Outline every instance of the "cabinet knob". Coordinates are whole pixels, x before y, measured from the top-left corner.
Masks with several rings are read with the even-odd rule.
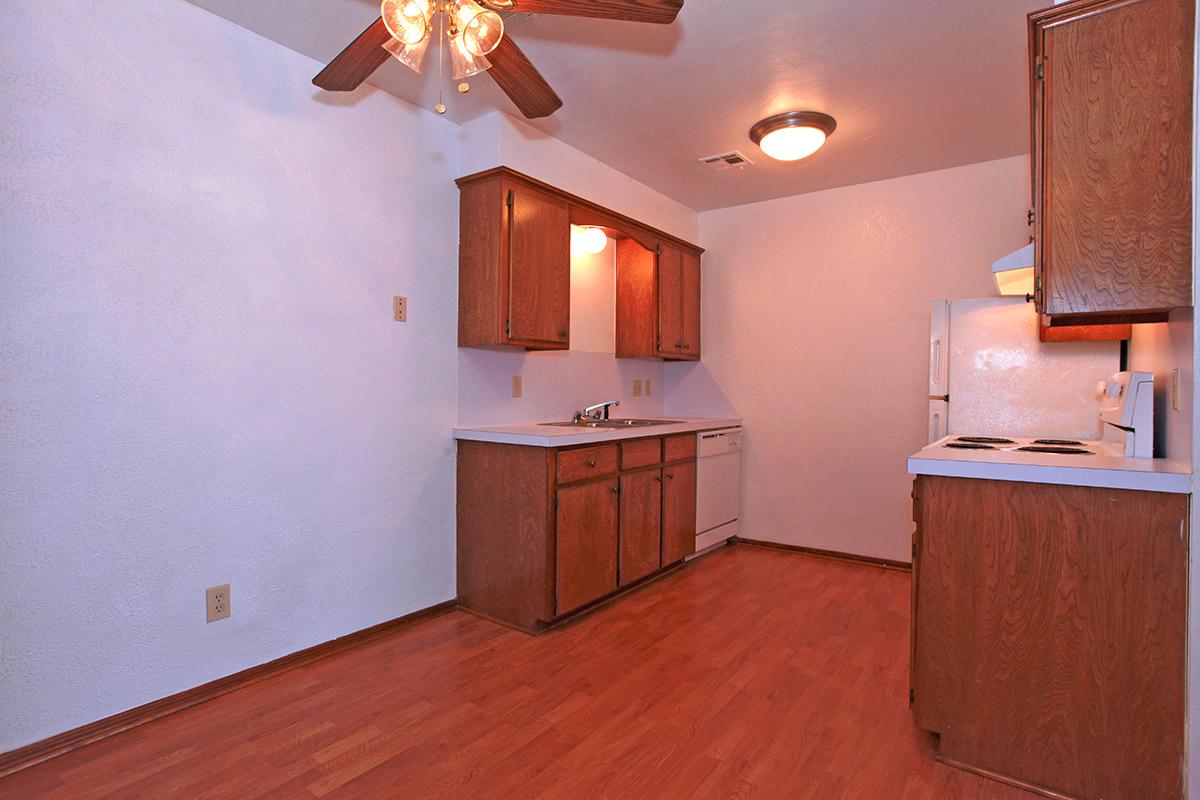
[[[587,464],[589,468],[594,468],[597,466],[597,462],[593,459],[588,461]]]
[[[684,344],[683,347],[684,350],[690,350],[690,344]]]
[[[568,337],[568,331],[566,330],[560,330],[559,333],[560,338],[564,339]]]
[[[659,476],[654,476],[653,480],[657,482],[661,482],[662,480],[663,479]]]
[[[671,473],[669,473],[665,476],[669,479],[673,479],[674,477],[675,476]]]
[[[616,486],[614,486],[610,488],[610,492],[615,494],[619,493],[619,488]]]

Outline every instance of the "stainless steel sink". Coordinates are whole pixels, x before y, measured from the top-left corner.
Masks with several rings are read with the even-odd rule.
[[[631,419],[591,420],[582,420],[578,422],[567,421],[540,423],[541,425],[580,428],[598,428],[617,429],[635,427],[642,427],[672,424],[677,424],[678,421],[672,420]]]

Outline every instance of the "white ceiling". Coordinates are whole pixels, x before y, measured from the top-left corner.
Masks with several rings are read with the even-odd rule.
[[[688,0],[675,24],[665,26],[546,16],[524,16],[510,22],[508,30],[564,100],[564,107],[551,117],[530,124],[699,211],[1022,154],[1029,150],[1025,15],[1047,0]],[[193,0],[196,4],[296,51],[326,63],[379,15],[378,3],[371,0]],[[833,114],[839,127],[824,149],[807,160],[786,165],[769,161],[746,137],[751,124],[767,115],[793,109],[811,109]],[[437,102],[436,53],[431,49],[424,75],[417,75],[391,59],[370,81],[376,86],[428,109]],[[480,75],[468,95],[458,95],[448,78],[443,81],[449,118],[462,123],[498,108],[519,119],[521,115],[487,77]],[[696,158],[738,148],[756,163],[748,168],[711,174]]]

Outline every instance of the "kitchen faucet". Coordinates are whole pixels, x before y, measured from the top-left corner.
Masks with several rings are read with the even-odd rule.
[[[615,400],[601,403],[586,407],[581,411],[576,411],[572,419],[573,423],[579,423],[586,419],[596,421],[609,419],[609,407],[621,405],[619,401]]]

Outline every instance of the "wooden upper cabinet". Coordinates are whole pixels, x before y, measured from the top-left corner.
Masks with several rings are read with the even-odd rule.
[[[630,238],[617,241],[617,356],[624,358],[659,358],[675,360],[699,360],[701,355],[700,342],[700,251],[662,242],[649,249],[642,242]]]
[[[616,356],[625,357],[700,360],[700,260],[702,248],[510,169],[499,167],[458,179],[460,191],[459,347],[521,347],[532,350],[569,349],[571,270],[570,236],[572,224],[603,228],[616,242]]]
[[[1077,0],[1034,13],[1029,16],[1033,93],[1034,194],[1031,221],[1034,227],[1038,309],[1055,325],[1162,321],[1172,308],[1192,306],[1192,196],[1193,0]]]
[[[480,347],[503,345],[545,350],[569,348],[570,310],[570,213],[567,201],[499,173],[483,180],[460,182],[459,346]]]

